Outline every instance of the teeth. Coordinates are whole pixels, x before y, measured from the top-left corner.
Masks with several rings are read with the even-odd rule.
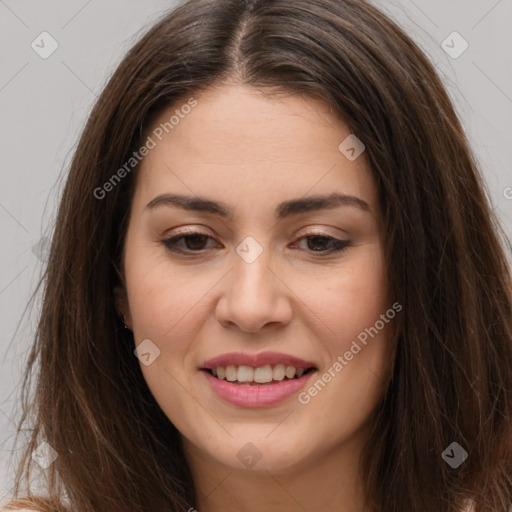
[[[279,364],[274,367],[273,372],[273,379],[277,381],[282,381],[285,377],[285,372],[286,368],[283,364]]]
[[[272,381],[273,379],[273,371],[271,365],[267,365],[263,367],[254,368],[254,378],[253,380],[258,383],[267,383]]]
[[[287,366],[285,372],[286,377],[287,377],[290,379],[294,378],[296,371],[295,367],[291,366]]]
[[[234,366],[227,366],[226,369],[226,376],[225,374],[226,380],[227,380],[232,382],[236,380],[237,380],[237,368]]]
[[[292,366],[286,366],[283,364],[278,364],[274,366],[268,365],[255,368],[246,365],[236,366],[218,367],[211,370],[213,375],[222,380],[226,380],[230,382],[251,383],[265,384],[274,381],[281,381],[285,379],[292,379],[301,377],[305,372],[304,368],[296,368]]]
[[[252,367],[246,366],[239,366],[238,368],[237,379],[239,382],[252,382],[254,379],[254,370]]]

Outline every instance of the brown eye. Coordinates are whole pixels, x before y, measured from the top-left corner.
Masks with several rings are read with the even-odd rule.
[[[186,234],[178,235],[162,241],[162,242],[169,250],[177,252],[199,252],[207,248],[206,245],[209,239],[214,240],[210,236],[200,232],[193,232]]]
[[[186,254],[199,253],[209,248],[207,244],[209,240],[214,240],[211,236],[200,232],[190,232],[190,233],[178,235],[162,241],[162,243],[171,251]],[[316,234],[304,236],[294,243],[294,246],[298,246],[298,242],[307,241],[305,249],[308,252],[318,253],[318,255],[327,255],[333,253],[340,252],[350,246],[351,241],[340,240],[327,235]]]
[[[204,248],[205,243],[209,237],[207,235],[199,234],[192,235],[188,235],[183,237],[185,244],[188,249],[195,250],[200,250]]]
[[[345,250],[351,243],[350,241],[342,240],[326,235],[318,234],[307,235],[299,239],[298,242],[306,240],[306,251],[319,253],[320,255],[325,254],[329,254]]]
[[[322,251],[327,249],[328,248],[328,244],[330,241],[327,237],[319,236],[316,236],[312,237],[308,237],[307,242],[308,240],[308,248],[312,249],[314,251]]]

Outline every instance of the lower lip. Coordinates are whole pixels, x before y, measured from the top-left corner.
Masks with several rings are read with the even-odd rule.
[[[225,380],[221,380],[215,377],[206,370],[201,370],[213,390],[223,399],[235,405],[242,407],[262,407],[274,405],[285,400],[299,391],[316,371],[310,371],[299,378],[278,382],[271,384],[250,385],[236,384]]]

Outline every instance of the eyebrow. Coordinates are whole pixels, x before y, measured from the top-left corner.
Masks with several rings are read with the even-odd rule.
[[[275,214],[276,218],[280,220],[290,216],[306,212],[315,211],[343,206],[354,207],[369,212],[370,208],[369,204],[365,201],[357,197],[338,193],[332,193],[328,195],[313,196],[288,200],[281,203],[276,207]],[[146,209],[152,209],[163,206],[177,206],[186,210],[210,213],[232,220],[233,218],[233,212],[229,206],[225,203],[212,200],[204,197],[196,196],[172,194],[163,194],[156,197],[146,205]]]

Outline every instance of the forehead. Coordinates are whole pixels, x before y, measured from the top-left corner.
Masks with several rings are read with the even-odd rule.
[[[286,196],[295,197],[307,194],[323,194],[334,191],[354,195],[363,195],[369,204],[375,200],[373,182],[364,155],[353,161],[348,160],[337,147],[351,134],[348,126],[330,110],[327,103],[312,97],[300,95],[283,95],[267,97],[259,91],[243,85],[211,88],[192,96],[196,103],[191,109],[189,97],[180,100],[160,114],[144,136],[153,138],[155,145],[144,158],[139,169],[137,192],[146,196],[178,190],[185,193],[223,197],[230,196],[235,200],[243,200],[242,195],[267,202],[276,201]]]

